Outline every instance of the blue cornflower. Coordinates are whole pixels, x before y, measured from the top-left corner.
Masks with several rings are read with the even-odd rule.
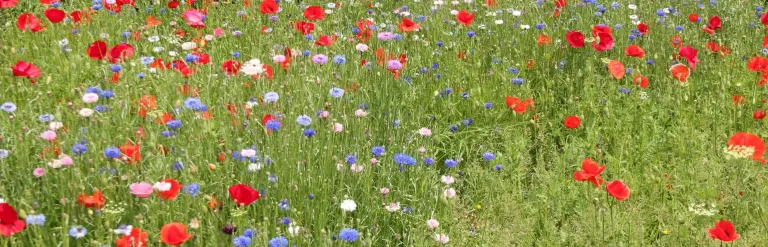
[[[509,68],[508,71],[510,73],[514,74],[518,74],[519,72],[520,71],[516,68],[512,67],[513,68]]]
[[[398,164],[402,164],[406,165],[411,166],[415,165],[417,162],[414,158],[406,154],[402,153],[397,153],[399,154],[395,154],[393,160]]]
[[[184,166],[182,162],[178,161],[177,161],[172,164],[172,170],[174,171],[178,171],[183,170]]]
[[[504,167],[500,164],[498,164],[494,166],[494,169],[498,171],[502,169]]]
[[[192,184],[184,185],[183,190],[183,192],[192,196],[192,197],[196,197],[199,193],[200,188],[199,184],[195,183],[190,183]]]
[[[333,57],[333,62],[339,65],[344,65],[346,62],[347,61],[344,55],[337,55]]]
[[[304,50],[302,53],[302,55],[306,57],[306,56],[310,56],[311,54],[312,53],[308,50]]]
[[[26,224],[29,225],[40,225],[38,226],[44,225],[46,219],[45,215],[41,214],[31,214],[27,216],[26,220]]]
[[[111,65],[111,71],[115,73],[119,73],[122,69],[122,67],[118,64],[115,64]]]
[[[620,93],[629,94],[632,92],[632,91],[626,88],[621,88],[618,90]]]
[[[430,158],[424,158],[423,161],[424,162],[426,166],[430,166],[434,164],[435,160],[434,162],[434,159]]]
[[[761,48],[761,53],[765,55],[768,55],[768,48],[763,48],[762,50]]]
[[[186,60],[184,61],[191,63],[195,63],[199,61],[199,56],[194,54],[187,54],[184,59]]]
[[[148,57],[141,57],[140,60],[143,65],[148,65],[154,62],[155,58],[150,56]]]
[[[612,8],[615,9],[619,8],[620,6],[621,5],[617,2],[613,2],[611,5]]]
[[[54,116],[51,114],[43,114],[39,116],[38,119],[41,122],[48,122],[54,120]]]
[[[70,227],[69,234],[70,236],[75,238],[78,239],[85,237],[85,236],[87,233],[88,232],[87,229],[81,226],[75,226],[71,228]]]
[[[345,158],[347,163],[351,165],[354,164],[356,164],[357,158],[353,155],[349,155],[348,153]]]
[[[396,127],[400,126],[400,121],[398,120],[393,120],[393,126]]]
[[[301,115],[297,117],[296,122],[300,125],[304,126],[308,126],[312,123],[312,119],[309,116],[305,115]]]
[[[441,41],[439,41],[436,43],[437,47],[443,47],[444,45],[445,44]]]
[[[109,99],[115,96],[113,90],[104,90],[100,92],[99,95],[102,98]]]
[[[475,32],[473,31],[468,31],[467,34],[467,36],[471,38],[475,36]]]
[[[6,102],[1,105],[0,106],[0,110],[2,110],[8,113],[12,113],[16,111],[17,109],[17,107],[14,103],[10,102]]]
[[[264,102],[267,103],[273,103],[279,100],[279,95],[275,92],[269,92],[264,95]]]
[[[282,210],[289,210],[290,208],[289,204],[288,203],[288,199],[284,199],[279,202],[278,203],[278,208]]]
[[[458,164],[459,163],[455,160],[451,159],[446,159],[444,163],[447,168],[452,168],[457,166]]]
[[[535,25],[535,28],[539,30],[541,30],[545,28],[546,28],[546,24],[544,23],[539,23]]]
[[[329,90],[329,92],[330,96],[334,98],[341,98],[344,94],[344,90],[340,88],[335,88],[335,87]]]
[[[241,53],[238,51],[234,51],[230,54],[235,58],[236,58],[240,57]]]
[[[459,130],[459,129],[458,125],[457,125],[453,124],[455,125],[451,125],[450,124],[449,129],[451,132],[455,132]]]
[[[200,99],[196,98],[188,98],[184,101],[183,105],[185,108],[190,109],[194,109],[199,107],[202,105],[203,105]]]
[[[285,237],[281,236],[273,238],[269,241],[269,247],[284,247],[288,246],[289,242],[288,241]]]
[[[166,124],[170,129],[174,130],[178,129],[182,127],[182,121],[180,120],[172,120],[168,122]]]
[[[109,107],[105,105],[96,105],[94,108],[95,111],[97,112],[104,113],[102,112],[107,112],[109,109]]]
[[[467,92],[463,92],[461,95],[461,97],[465,99],[469,98],[470,94]]]
[[[275,131],[279,130],[282,126],[282,124],[277,120],[269,120],[268,122],[267,120],[265,127],[270,130]]]
[[[357,230],[349,228],[345,228],[340,231],[339,236],[340,239],[347,242],[352,242],[356,241],[359,237],[359,234]]]
[[[9,155],[9,151],[4,149],[0,149],[0,160],[7,158]]]
[[[85,144],[77,143],[78,144],[74,144],[72,148],[72,152],[75,154],[80,155],[84,153],[88,150],[87,146]]]
[[[243,235],[249,238],[253,238],[257,236],[257,231],[251,228],[248,228],[244,230]]]
[[[683,31],[684,29],[684,27],[679,25],[675,27],[675,30],[678,31]]]
[[[176,136],[176,133],[171,131],[163,131],[161,132],[161,136],[164,136],[162,137],[168,138]]]
[[[493,103],[489,102],[488,102],[484,104],[484,108],[489,109],[491,109],[493,107]]]
[[[138,77],[136,78],[143,79],[146,77],[146,74],[142,72],[138,73],[136,76]]]
[[[482,154],[483,159],[485,159],[487,161],[492,161],[496,157],[494,153],[488,152],[486,152]]]
[[[661,17],[663,17],[667,14],[661,9],[658,9],[656,12],[657,15]]]
[[[278,180],[278,179],[277,175],[273,174],[269,174],[268,177],[268,181],[272,183],[276,183]]]
[[[516,85],[522,85],[524,82],[525,81],[521,78],[518,77],[511,79],[511,82]]]
[[[118,158],[121,153],[121,152],[118,148],[114,147],[109,147],[105,149],[104,152],[105,157],[110,158]]]
[[[281,219],[281,223],[287,226],[288,225],[290,225],[291,221],[289,217],[284,217]]]
[[[655,64],[654,60],[647,60],[646,63],[648,65],[654,65]]]
[[[385,147],[383,146],[376,146],[372,148],[372,151],[371,151],[374,156],[377,157],[381,156],[385,151]]]
[[[636,35],[632,34],[631,33],[628,37],[628,39],[633,40],[637,39],[636,38]]]
[[[313,137],[316,133],[317,132],[313,129],[307,129],[303,131],[303,135],[307,137]]]
[[[251,238],[247,237],[248,236],[240,235],[242,236],[235,237],[233,240],[233,244],[237,247],[246,247],[251,245]]]
[[[464,127],[465,125],[465,127],[470,125],[473,124],[474,120],[472,118],[468,118],[464,120],[461,121],[463,122],[461,122]]]

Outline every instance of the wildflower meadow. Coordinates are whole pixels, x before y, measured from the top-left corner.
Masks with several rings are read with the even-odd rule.
[[[768,11],[763,0],[615,0],[338,0],[0,0],[0,246],[272,246],[768,246],[768,172],[766,166],[768,59]]]

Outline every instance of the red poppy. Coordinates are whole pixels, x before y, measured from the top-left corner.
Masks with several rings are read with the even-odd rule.
[[[744,96],[740,95],[735,95],[732,97],[733,105],[735,106],[739,105],[743,105],[745,100]]]
[[[726,151],[727,153],[742,157],[747,157],[760,162],[767,163],[763,156],[766,150],[765,142],[759,136],[746,132],[738,132],[731,136],[727,142]]]
[[[760,18],[760,20],[762,24],[768,26],[768,12],[766,13],[764,13]]]
[[[314,21],[321,20],[325,19],[325,13],[322,7],[316,6],[309,6],[304,10],[303,14],[306,19]]]
[[[626,56],[640,58],[644,58],[645,53],[643,49],[640,47],[636,45],[629,45],[625,50],[625,52]]]
[[[526,99],[522,101],[518,98],[516,97],[506,96],[505,99],[507,106],[507,107],[520,114],[525,113],[528,108],[529,105],[532,106],[535,104],[531,98]]]
[[[0,232],[3,236],[8,237],[14,234],[21,232],[25,227],[25,222],[19,219],[17,213],[14,208],[7,203],[0,203]]]
[[[295,23],[296,30],[297,30],[304,35],[306,35],[310,33],[314,30],[314,24],[310,22],[299,21]]]
[[[764,58],[759,56],[755,56],[749,60],[748,61],[747,67],[749,71],[768,72],[768,58]]]
[[[690,71],[687,66],[679,63],[670,67],[669,71],[672,73],[673,78],[683,83],[687,82],[687,80],[690,74]]]
[[[461,10],[456,16],[456,17],[460,24],[464,26],[468,26],[472,23],[475,16],[475,13],[470,13],[464,10]]]
[[[765,118],[767,114],[765,110],[761,109],[756,111],[753,113],[753,119],[757,120],[761,120]]]
[[[610,195],[616,199],[616,200],[621,201],[626,200],[630,195],[630,188],[620,180],[615,180],[611,182],[610,182],[606,185],[606,189],[609,195]]]
[[[228,190],[230,197],[237,205],[242,206],[247,206],[259,199],[259,192],[247,185],[243,184],[237,184],[229,187]]]
[[[611,75],[616,79],[619,80],[623,78],[626,73],[625,67],[620,61],[616,60],[610,60],[607,66]]]
[[[101,209],[105,204],[105,199],[102,194],[101,190],[96,190],[93,194],[93,195],[82,194],[78,195],[78,203],[82,205],[87,208],[94,208]]]
[[[714,228],[710,228],[708,229],[711,238],[719,240],[723,242],[731,242],[739,239],[740,235],[735,232],[735,228],[732,223],[726,220],[722,220],[718,222],[717,221]]]
[[[610,27],[602,25],[595,25],[592,30],[592,34],[596,41],[591,44],[594,49],[598,51],[604,51],[608,50],[613,49],[614,45],[614,41]]]
[[[86,13],[83,11],[78,10],[71,12],[69,15],[72,19],[74,23],[81,23],[82,18],[84,15],[87,19],[88,18],[87,13]]]
[[[52,8],[44,11],[44,14],[49,21],[53,23],[58,23],[62,21],[63,21],[66,16],[66,12],[63,11],[59,9]]]
[[[559,9],[562,9],[566,7],[567,5],[567,4],[566,0],[556,0],[555,3],[555,7]]]
[[[23,13],[18,17],[17,22],[17,28],[22,31],[24,31],[28,30],[33,32],[37,32],[42,31],[42,27],[40,21],[33,15],[29,13]]]
[[[708,41],[706,45],[706,46],[711,52],[716,53],[720,51],[720,47],[717,43],[710,41]]]
[[[356,38],[361,42],[365,42],[370,39],[371,35],[372,35],[372,31],[369,27],[373,25],[373,22],[367,19],[364,19],[356,21],[356,25],[360,31],[356,34]]]
[[[768,36],[764,36],[763,44],[763,48],[768,48]]]
[[[279,11],[279,6],[275,0],[263,0],[260,5],[260,12],[263,14],[272,14],[277,13],[278,9]]]
[[[170,178],[166,178],[166,179],[161,180],[161,182],[169,183],[171,185],[169,189],[165,191],[161,191],[157,194],[162,198],[163,198],[167,200],[172,200],[176,198],[182,188],[182,186],[179,182],[174,179]]]
[[[688,16],[688,20],[691,22],[697,22],[701,19],[700,18],[697,14],[693,13]]]
[[[633,83],[636,85],[640,86],[641,88],[645,88],[648,86],[649,82],[649,80],[644,76],[640,75],[636,75],[633,79]]]
[[[697,56],[698,50],[693,48],[690,46],[684,46],[679,49],[679,55],[687,60],[690,67],[694,70],[696,69],[696,64],[700,61],[698,57]]]
[[[225,72],[228,75],[235,75],[239,71],[241,67],[241,63],[239,61],[233,60],[227,60],[223,62],[221,67]]]
[[[171,0],[173,1],[168,2],[167,7],[170,9],[174,9],[178,7],[179,5],[179,1],[175,0]]]
[[[123,237],[115,241],[117,247],[144,247],[148,246],[148,233],[142,232],[140,228],[132,228],[132,229],[129,235],[123,235]]]
[[[140,98],[139,102],[139,106],[138,115],[139,115],[144,118],[146,117],[146,113],[149,111],[154,110],[157,108],[156,99],[153,95],[145,95]]]
[[[539,34],[539,35],[537,38],[537,44],[540,46],[544,46],[549,44],[552,42],[550,37],[544,34]]]
[[[35,83],[35,78],[38,78],[41,74],[41,73],[40,69],[31,63],[28,63],[23,61],[19,61],[12,67],[11,68],[14,76],[21,77],[25,77],[29,79],[32,83]]]
[[[100,60],[104,58],[107,54],[107,45],[104,41],[98,40],[92,43],[87,47],[86,52],[91,59],[95,59]]]
[[[674,48],[678,48],[682,46],[683,42],[680,36],[676,35],[674,36],[673,36],[670,42],[670,43]]]
[[[185,225],[181,223],[171,223],[164,225],[161,229],[160,234],[160,238],[162,243],[174,246],[178,246],[182,244],[193,237],[193,235],[187,233],[187,229]]]
[[[18,0],[0,0],[0,8],[11,8],[18,4]]]
[[[334,36],[323,35],[322,34],[314,44],[318,46],[324,46],[326,47],[330,46],[336,41],[337,37],[338,36],[332,35]]]
[[[604,181],[599,175],[607,168],[605,166],[601,166],[590,158],[586,158],[582,161],[581,170],[574,172],[573,176],[575,180],[580,181],[588,181],[592,183],[596,187],[600,187]]]
[[[707,27],[710,29],[715,30],[721,29],[722,28],[721,23],[721,18],[718,16],[713,16],[709,19]]]
[[[647,25],[643,23],[639,23],[637,26],[638,31],[643,35],[647,35],[648,34],[650,30],[648,26]]]
[[[581,32],[575,31],[571,31],[566,34],[566,39],[570,46],[574,48],[580,48],[584,47],[584,36]]]
[[[704,26],[702,26],[702,31],[711,35],[714,35],[715,33],[716,32],[712,29],[711,29],[706,25]]]
[[[137,143],[133,144],[129,139],[124,145],[120,146],[120,150],[123,155],[124,155],[124,160],[130,164],[134,164],[138,163],[141,159],[140,145]]]
[[[419,25],[415,23],[411,20],[407,18],[403,18],[398,26],[398,30],[399,30],[402,32],[409,32],[420,29],[420,25]]]
[[[581,119],[577,116],[569,116],[564,119],[564,123],[565,127],[570,129],[574,129],[579,127],[581,123]]]
[[[185,78],[194,73],[195,71],[194,69],[186,65],[186,63],[182,60],[175,60],[171,62],[171,67],[173,68],[184,76]]]
[[[122,61],[123,59],[127,59],[133,57],[134,53],[134,49],[131,45],[126,43],[122,43],[122,44],[117,45],[110,49],[107,54],[107,58],[110,63],[116,63]]]

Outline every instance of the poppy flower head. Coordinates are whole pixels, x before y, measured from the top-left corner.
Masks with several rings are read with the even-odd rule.
[[[633,83],[636,85],[640,86],[641,88],[645,88],[649,85],[649,81],[647,77],[640,75],[636,75],[633,80]]]
[[[673,78],[683,83],[686,83],[688,78],[690,74],[690,71],[687,66],[686,66],[682,64],[676,64],[672,66],[671,66],[669,70],[672,74]]]
[[[615,180],[611,182],[610,182],[606,185],[606,189],[609,195],[610,195],[616,199],[616,200],[621,201],[626,200],[630,195],[630,190],[628,186],[621,181],[619,180]]]
[[[160,238],[162,243],[174,246],[178,246],[182,244],[193,237],[193,235],[187,233],[187,229],[185,225],[181,223],[177,223],[173,222],[175,223],[171,223],[164,225],[161,229],[160,234]]]
[[[32,83],[35,83],[35,78],[38,78],[41,74],[41,73],[40,69],[31,63],[30,63],[23,61],[19,61],[12,67],[11,68],[14,76],[21,77],[25,77],[29,79]]]
[[[461,10],[456,16],[457,19],[460,24],[464,26],[469,26],[473,22],[475,15],[475,13],[471,13],[471,14],[465,10]]]
[[[708,229],[711,238],[719,240],[723,242],[731,242],[739,239],[740,235],[735,232],[735,228],[732,223],[726,220],[722,220],[718,222],[717,221],[714,228],[710,228]]]
[[[130,234],[124,235],[121,239],[116,239],[115,243],[117,247],[144,247],[148,246],[148,233],[142,231],[138,228],[132,228]]]
[[[167,200],[172,200],[176,198],[182,188],[182,186],[179,182],[174,179],[170,178],[166,178],[168,179],[164,179],[158,184],[161,184],[158,195],[162,198],[166,199]]]
[[[629,45],[625,50],[625,55],[629,57],[644,58],[645,53],[643,49],[640,47],[636,45]]]
[[[51,8],[44,11],[44,14],[49,21],[53,23],[58,23],[64,20],[67,14],[67,13],[62,10],[54,8]]]
[[[696,64],[700,61],[698,57],[697,56],[698,50],[690,46],[684,46],[679,48],[679,55],[687,60],[690,67],[694,70],[696,69]]]
[[[295,25],[297,31],[299,31],[302,35],[306,35],[310,33],[314,30],[315,26],[314,23],[301,21],[297,21]]]
[[[125,60],[123,59],[128,59],[134,56],[134,49],[130,44],[124,43],[120,43],[122,44],[117,45],[110,49],[108,53],[107,54],[107,59],[108,59],[110,63],[115,63]]]
[[[305,9],[303,14],[305,18],[312,21],[316,21],[323,20],[325,17],[325,13],[322,7],[316,6],[310,6]]]
[[[82,194],[78,195],[78,203],[87,208],[94,208],[101,209],[105,204],[105,199],[102,194],[101,190],[96,190],[92,195]]]
[[[237,185],[230,186],[228,190],[231,199],[239,206],[247,206],[259,199],[259,192],[247,185],[243,184],[235,184]]]
[[[529,106],[533,106],[534,104],[533,100],[530,98],[526,99],[522,101],[519,98],[515,97],[508,96],[504,98],[506,99],[505,100],[508,108],[512,109],[514,111],[519,114],[525,113],[527,110]]]
[[[605,166],[601,166],[590,158],[585,158],[582,163],[582,170],[576,171],[573,175],[575,180],[580,181],[588,181],[597,187],[601,186],[604,180],[599,176],[606,168]]]
[[[567,127],[565,128],[574,129],[579,127],[581,123],[581,119],[577,116],[569,116],[564,119],[564,125]]]
[[[194,9],[189,9],[191,10],[186,10],[182,15],[182,17],[186,20],[186,24],[187,24],[192,27],[196,28],[200,28],[205,27],[204,21],[205,17],[203,13],[199,11]]]
[[[86,52],[88,56],[92,59],[102,60],[106,55],[107,57],[107,46],[106,42],[99,40],[92,42],[88,47],[87,46]]]
[[[138,163],[141,159],[140,145],[138,143],[132,144],[130,140],[128,140],[124,145],[120,146],[120,149],[121,153],[125,155],[123,158],[126,162],[133,164],[134,164]]]
[[[566,39],[570,46],[574,48],[580,48],[584,47],[585,39],[583,34],[581,32],[575,31],[571,31],[566,34]]]
[[[0,203],[0,234],[6,237],[13,235],[22,231],[26,225],[24,221],[20,220],[17,213],[15,209],[7,203],[3,202],[4,203]]]
[[[762,163],[767,163],[763,156],[766,150],[765,142],[759,136],[746,132],[737,132],[728,140],[727,145],[724,152],[732,157],[741,158],[745,158],[754,160],[759,161]]]
[[[260,12],[263,14],[272,14],[277,13],[278,9],[279,11],[279,6],[275,0],[265,0],[261,2],[260,7]]]
[[[0,9],[7,8],[11,8],[17,5],[18,4],[18,0],[0,0]]]
[[[409,32],[414,31],[420,29],[420,25],[419,25],[415,23],[411,20],[407,18],[403,18],[398,26],[398,30],[399,30],[402,32]]]
[[[23,13],[18,17],[17,22],[17,28],[22,31],[26,31],[28,30],[32,32],[38,32],[43,30],[40,20],[36,18],[33,14],[29,13]]]

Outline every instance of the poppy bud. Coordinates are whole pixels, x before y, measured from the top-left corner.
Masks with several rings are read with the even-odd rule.
[[[766,111],[762,109],[761,109],[754,112],[753,117],[756,120],[761,120],[766,117]]]

